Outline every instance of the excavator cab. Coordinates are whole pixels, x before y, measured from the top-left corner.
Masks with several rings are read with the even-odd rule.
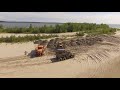
[[[43,49],[43,48],[42,44],[41,47],[39,44],[38,49]]]
[[[36,54],[36,56],[42,56],[43,55],[45,50],[45,46],[41,45],[39,45],[35,48]]]
[[[60,42],[58,43],[56,48],[59,49],[65,49],[64,44],[63,46],[62,42]]]

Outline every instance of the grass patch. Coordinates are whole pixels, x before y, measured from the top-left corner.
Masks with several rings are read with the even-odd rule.
[[[17,36],[13,35],[9,37],[1,37],[0,39],[0,43],[16,43],[21,42],[19,43],[25,42],[34,41],[35,40],[46,39],[54,37],[58,37],[58,35],[51,35],[53,34],[49,35],[41,35],[37,34],[39,35],[35,35],[31,36],[33,35],[20,36],[16,37]]]
[[[84,32],[80,31],[75,34],[78,36],[84,36]]]

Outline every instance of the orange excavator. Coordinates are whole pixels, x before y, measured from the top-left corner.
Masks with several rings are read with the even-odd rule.
[[[40,56],[44,55],[44,53],[46,48],[47,47],[43,45],[39,45],[35,48],[36,54],[36,56]]]

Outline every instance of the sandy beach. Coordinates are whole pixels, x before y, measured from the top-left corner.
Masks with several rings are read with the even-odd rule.
[[[4,43],[0,44],[0,77],[3,78],[3,77],[5,78],[9,77],[10,78],[46,78],[115,78],[120,77],[120,44],[116,42],[117,43],[109,42],[112,44],[106,44],[108,43],[102,44],[96,44],[90,47],[88,51],[87,52],[79,53],[72,59],[59,62],[51,63],[50,58],[51,58],[55,57],[51,55],[46,55],[41,57],[33,58],[32,59],[25,56],[24,55],[24,51],[28,51],[29,52],[32,50],[34,50],[35,46],[32,41],[27,43],[17,44],[8,44]],[[116,37],[120,37],[120,32],[116,32]],[[89,55],[94,56],[94,58],[93,59],[87,56]],[[99,58],[95,58],[96,55]],[[17,58],[12,58],[15,57]]]

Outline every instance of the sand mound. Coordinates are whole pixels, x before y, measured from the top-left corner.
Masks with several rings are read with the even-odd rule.
[[[58,43],[58,42],[62,42],[65,47],[67,48],[68,47],[79,46],[83,45],[81,46],[89,45],[93,45],[98,42],[101,42],[103,40],[101,38],[97,37],[89,37],[85,38],[83,37],[79,37],[81,38],[74,39],[70,39],[66,40],[61,38],[51,39],[48,43],[47,47],[52,49],[56,48],[56,47]]]

